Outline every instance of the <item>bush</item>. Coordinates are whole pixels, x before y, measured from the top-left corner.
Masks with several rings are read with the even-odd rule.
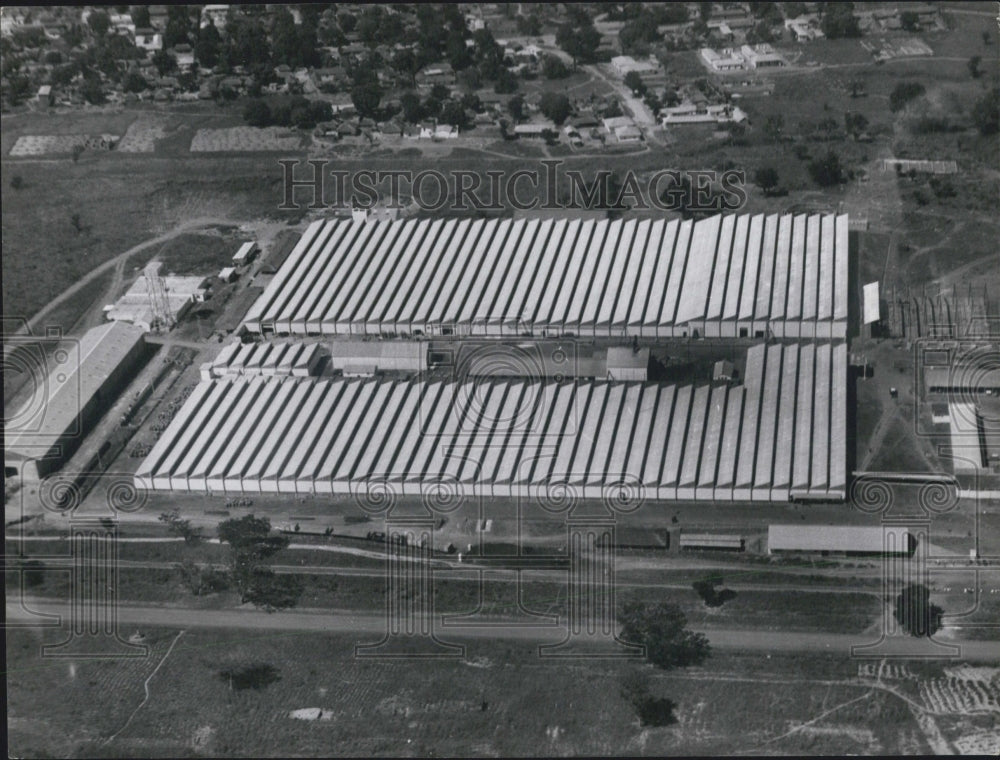
[[[897,596],[894,612],[894,617],[904,631],[915,637],[930,636],[940,629],[943,610],[939,607],[930,603],[928,590],[925,586],[918,584],[910,584]]]
[[[891,93],[889,98],[890,108],[892,112],[897,112],[903,109],[908,103],[924,94],[926,90],[924,86],[917,82],[904,82],[897,85]]]
[[[620,696],[631,705],[640,721],[641,726],[661,727],[673,724],[678,721],[673,713],[676,706],[672,700],[666,698],[653,696],[650,691],[648,681],[644,674],[633,672],[623,677],[620,689]]]

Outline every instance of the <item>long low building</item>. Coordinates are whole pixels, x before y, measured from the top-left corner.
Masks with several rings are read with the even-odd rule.
[[[13,355],[9,366],[26,365],[33,376],[28,381],[36,384],[35,393],[23,406],[6,420],[4,451],[4,478],[18,477],[27,482],[36,481],[62,466],[113,402],[117,394],[147,357],[144,329],[124,322],[115,321],[89,330],[78,340],[67,338],[53,341],[52,365],[46,377],[42,373],[44,357],[38,356],[47,340],[39,339],[37,346],[27,341],[25,347],[13,350],[25,352],[23,356]]]
[[[909,528],[891,524],[871,526],[773,524],[768,526],[768,553],[807,553],[850,555],[889,555],[912,554],[916,548],[917,538]]]
[[[141,465],[135,479],[141,489],[238,493],[357,494],[378,483],[401,494],[429,494],[445,486],[470,496],[543,498],[551,486],[564,483],[584,498],[601,498],[624,483],[651,500],[702,500],[785,501],[791,499],[843,500],[845,496],[846,345],[828,343],[817,345],[757,345],[748,351],[745,384],[669,385],[639,382],[578,381],[546,382],[512,378],[459,382],[326,378],[253,378],[217,379],[200,383]]]
[[[544,336],[549,335],[664,338],[757,337],[835,339],[847,336],[848,224],[847,215],[719,215],[701,221],[540,219],[492,220],[317,221],[310,225],[270,284],[247,313],[244,324],[250,332],[284,334]]]

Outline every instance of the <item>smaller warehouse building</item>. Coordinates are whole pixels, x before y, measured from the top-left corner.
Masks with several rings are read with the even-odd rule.
[[[364,341],[336,341],[331,344],[331,369],[339,371],[345,376],[362,376],[373,375],[379,372],[424,372],[427,368],[427,345],[424,341]]]
[[[698,550],[743,552],[746,547],[745,539],[737,534],[688,533],[681,533],[679,545],[682,550]]]
[[[27,482],[38,481],[63,465],[98,421],[147,356],[143,328],[121,322],[112,322],[88,331],[78,342],[67,340],[53,352],[54,364],[47,378],[33,379],[41,382],[34,397],[7,421],[4,456],[4,478],[18,477]],[[11,424],[16,419],[16,428]]]
[[[768,554],[819,554],[823,556],[890,555],[912,555],[916,548],[916,539],[908,529],[895,526],[850,526],[773,524],[768,526]]]
[[[226,377],[245,376],[289,376],[304,377],[316,375],[323,358],[322,346],[318,343],[305,344],[301,343],[244,343],[236,341],[224,347],[213,361],[202,364],[200,368],[201,380]]]

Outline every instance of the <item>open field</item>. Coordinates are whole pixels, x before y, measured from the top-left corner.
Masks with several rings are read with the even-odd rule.
[[[253,753],[257,756],[313,754],[388,755],[603,754],[689,754],[835,752],[895,753],[926,752],[929,747],[907,703],[869,679],[859,679],[857,662],[822,656],[751,656],[717,653],[702,667],[664,673],[629,661],[540,659],[535,648],[514,643],[470,642],[463,658],[378,660],[353,658],[355,637],[308,634],[188,631],[175,642],[177,631],[144,631],[153,653],[147,661],[44,660],[38,657],[39,643],[56,640],[56,634],[13,631],[8,639],[11,747],[15,754],[159,756],[195,752],[223,756]],[[660,728],[642,728],[619,693],[620,677],[634,669],[647,674],[653,694],[674,700],[674,724]],[[150,699],[127,721],[143,697],[142,680],[162,662],[149,684]],[[306,708],[321,708],[319,720],[295,720],[289,713]],[[918,676],[931,682],[945,674],[937,664],[923,666]],[[226,673],[253,673],[257,678],[230,680]],[[56,703],[47,698],[54,692],[64,696]],[[978,733],[989,730],[980,718]],[[165,663],[162,655],[176,642]]]

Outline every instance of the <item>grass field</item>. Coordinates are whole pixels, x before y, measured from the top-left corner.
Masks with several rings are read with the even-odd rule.
[[[892,753],[928,751],[912,716],[901,699],[855,681],[857,663],[833,657],[756,657],[717,653],[702,667],[664,673],[631,661],[540,659],[534,647],[496,642],[470,643],[462,659],[371,660],[352,657],[357,640],[346,636],[187,631],[150,682],[150,698],[121,732],[142,697],[142,682],[174,640],[176,631],[145,631],[153,651],[148,661],[57,661],[40,659],[37,646],[57,635],[12,631],[8,638],[10,744],[13,755],[160,756],[178,754],[281,756],[312,755],[569,755],[777,753]],[[660,728],[642,728],[619,692],[620,677],[633,669],[646,673],[653,694],[673,700],[675,724]],[[324,720],[292,720],[291,710],[322,707]],[[257,676],[255,689],[225,675],[253,671]]]

